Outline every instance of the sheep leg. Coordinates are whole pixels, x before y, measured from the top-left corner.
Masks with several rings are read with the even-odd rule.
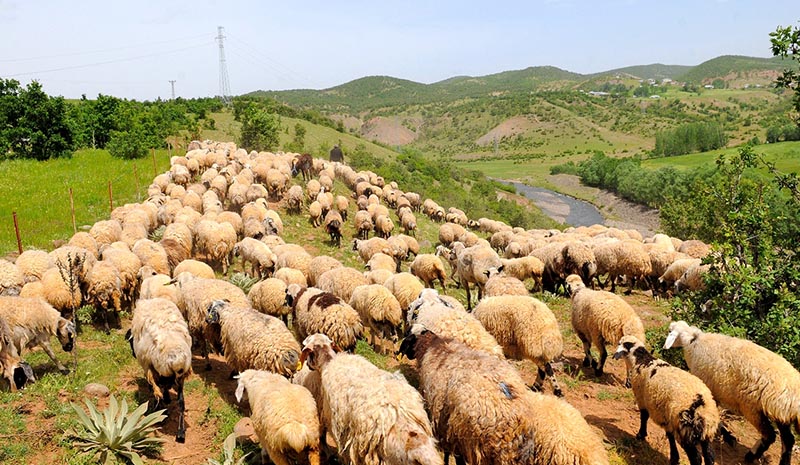
[[[468,306],[467,305],[467,310],[471,312],[471,305],[470,294],[469,285],[467,281],[463,281],[462,284],[464,287],[466,294]]]
[[[543,388],[543,381],[545,376],[545,372],[542,368],[538,367],[537,368],[537,376],[536,380],[532,386],[531,385],[530,389],[537,392],[541,392]]]
[[[725,443],[730,446],[734,446],[737,441],[735,437],[725,425],[721,422],[719,426],[719,432],[723,439]]]
[[[777,435],[768,418],[764,413],[759,413],[757,429],[760,431],[761,437],[751,450],[746,453],[745,460],[749,462],[759,459],[775,440]]]
[[[582,364],[585,368],[596,363],[591,355],[591,343],[586,336],[579,332],[577,334],[579,338],[582,342],[585,355],[585,357]]]
[[[640,409],[640,427],[639,431],[636,436],[637,439],[642,440],[646,439],[647,433],[647,424],[649,417],[649,411],[645,409]],[[671,450],[674,446],[674,437],[671,437]],[[670,436],[670,433],[667,433],[668,437]]]
[[[792,432],[790,423],[777,423],[778,429],[779,430],[782,444],[782,450],[779,465],[790,465],[792,450],[795,440],[794,436]]]
[[[70,370],[63,365],[56,357],[50,345],[49,341],[43,341],[40,345],[53,362],[55,363],[59,371],[63,374],[69,374]]]
[[[606,341],[601,337],[599,341],[599,348],[600,356],[598,362],[592,361],[592,366],[595,371],[595,375],[599,377],[603,375],[603,369],[607,358]]]
[[[208,349],[207,344],[205,341],[201,341],[200,346],[201,344],[201,354],[204,358],[206,363],[205,369],[206,371],[210,371],[212,370],[212,366],[210,362],[209,353]]]
[[[554,395],[558,397],[562,397],[563,395],[562,391],[554,374],[551,363],[545,363],[545,372],[549,378],[553,387],[553,391]]]
[[[701,458],[697,450],[696,445],[687,440],[681,440],[681,446],[684,450],[688,458],[691,465],[701,465],[702,463]],[[675,463],[678,463],[677,459]]]
[[[679,453],[676,445],[675,436],[671,433],[667,432],[666,434],[669,442],[670,454],[670,465],[679,465]]]
[[[705,465],[713,465],[715,460],[714,453],[713,449],[709,446],[709,441],[705,440],[701,441],[701,445],[703,460]]]
[[[176,389],[178,397],[177,396],[179,414],[178,419],[178,423],[176,437],[176,442],[181,443],[185,443],[185,433],[186,429],[185,420],[185,402],[184,398],[183,387],[184,383],[183,378],[179,378],[181,379],[176,380]]]
[[[439,280],[441,284],[442,288],[442,293],[443,295],[447,295],[446,292],[445,282],[445,278],[443,277],[442,276]],[[432,285],[431,287],[433,287]]]

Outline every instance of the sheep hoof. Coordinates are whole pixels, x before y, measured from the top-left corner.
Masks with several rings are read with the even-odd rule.
[[[646,436],[646,434],[642,434],[641,432],[639,433],[637,433],[636,438],[638,440],[645,440]]]
[[[556,397],[563,397],[564,395],[561,389],[555,389],[554,392],[553,392]]]
[[[752,451],[748,451],[745,455],[744,459],[745,459],[746,462],[753,462],[757,458],[753,452]]]
[[[59,372],[63,375],[67,375],[70,373],[70,369],[65,367],[61,368],[59,368]]]
[[[542,387],[541,384],[537,383],[535,383],[529,387],[531,391],[536,392],[540,392],[542,391]]]
[[[585,357],[587,358],[584,358],[583,363],[582,363],[584,367],[587,367],[591,365],[589,364],[593,364],[593,362],[589,357]]]
[[[179,443],[185,443],[185,432],[178,432],[176,435],[176,442]]]

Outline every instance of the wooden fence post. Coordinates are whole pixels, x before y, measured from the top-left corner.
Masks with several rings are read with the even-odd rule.
[[[109,200],[110,212],[113,212],[113,198],[112,185],[112,181],[108,180],[108,190]]]
[[[18,212],[14,211],[12,213],[15,230],[17,242],[18,250],[19,254],[22,254],[23,251],[21,241],[20,233],[18,225],[17,213]]]
[[[153,165],[154,175],[152,176],[156,177],[157,175],[157,167],[155,153],[155,148],[152,148],[151,150]]]
[[[141,198],[140,195],[140,187],[137,166],[134,162],[133,167],[133,172],[135,181],[136,191],[136,197],[138,201]]]
[[[70,205],[71,209],[71,216],[73,229],[73,233],[77,233],[74,202],[73,193],[73,189],[69,188]]]

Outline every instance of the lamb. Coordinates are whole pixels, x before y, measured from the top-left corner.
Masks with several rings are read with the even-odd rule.
[[[64,279],[58,268],[50,268],[43,274],[41,282],[44,294],[43,298],[64,316],[68,318],[72,318],[72,312],[81,306],[82,300],[82,294],[80,286],[71,287]]]
[[[463,244],[459,242],[455,242],[451,252],[457,256],[456,275],[461,285],[465,289],[467,298],[467,306],[468,310],[472,308],[469,283],[474,283],[478,289],[478,301],[483,297],[483,289],[485,284],[488,279],[486,272],[489,268],[496,267],[500,267],[502,264],[498,255],[491,247],[476,246],[465,248]]]
[[[67,245],[71,246],[78,247],[85,249],[91,253],[95,258],[99,258],[99,247],[95,239],[87,232],[79,231],[72,236],[69,241]]]
[[[503,348],[505,356],[515,359],[529,359],[537,365],[538,369],[537,379],[534,385],[535,390],[540,390],[546,373],[552,383],[554,395],[563,396],[550,363],[563,353],[563,340],[554,313],[542,302],[529,296],[508,296],[488,297],[482,300],[473,311],[474,316],[498,342]]]
[[[98,248],[102,248],[104,246],[120,240],[122,231],[122,227],[119,221],[113,220],[103,220],[95,223],[90,229],[89,233],[95,240]]]
[[[323,291],[331,293],[345,302],[349,301],[355,288],[368,284],[367,280],[361,272],[349,267],[338,267],[324,273],[317,279],[317,287]]]
[[[267,463],[267,458],[277,465],[287,465],[298,462],[313,465],[320,465],[320,430],[316,401],[308,389],[290,382],[280,375],[258,370],[246,370],[239,375],[235,395],[237,402],[241,402],[246,394],[251,412],[250,416],[261,446],[262,463]]]
[[[343,219],[339,212],[335,210],[329,210],[325,217],[323,222],[326,232],[329,234],[331,243],[336,245],[336,247],[341,247],[341,238],[342,236],[341,229],[343,225]]]
[[[10,330],[10,342],[14,347],[17,354],[22,355],[25,349],[31,349],[39,345],[55,364],[60,372],[66,374],[70,371],[57,359],[50,345],[50,336],[56,336],[65,352],[71,352],[75,345],[76,331],[74,323],[62,317],[57,310],[40,298],[0,297],[0,320],[4,320]]]
[[[567,277],[566,282],[571,294],[571,320],[573,329],[583,344],[585,356],[582,366],[593,366],[596,376],[602,376],[605,362],[607,357],[606,344],[618,341],[624,336],[633,336],[645,342],[645,334],[642,321],[630,305],[617,295],[606,291],[595,291],[586,287],[580,276],[574,274]],[[594,360],[590,352],[592,344],[601,352],[599,362]],[[629,385],[630,373],[625,384]]]
[[[402,311],[399,303],[387,288],[380,284],[361,285],[355,288],[349,301],[349,305],[358,312],[362,322],[370,331],[370,345],[382,354],[388,353],[385,342],[389,340],[393,347],[398,338],[398,329],[402,321]]]
[[[164,298],[171,301],[177,305],[178,299],[178,291],[174,284],[170,284],[171,278],[169,275],[160,274],[148,266],[140,268],[138,275],[141,282],[139,294],[139,299]]]
[[[438,256],[431,254],[421,254],[416,256],[410,265],[409,272],[424,282],[426,288],[434,288],[433,282],[438,279],[441,284],[442,288],[442,293],[446,294],[445,282],[446,278],[446,274],[443,263]]]
[[[0,296],[18,296],[25,283],[25,279],[23,273],[15,264],[3,259],[0,259]]]
[[[18,256],[14,263],[19,271],[22,275],[24,283],[40,280],[44,272],[55,265],[47,252],[40,250],[27,250]],[[0,283],[1,288],[6,286]],[[4,273],[0,270],[0,274]]]
[[[631,336],[623,336],[614,355],[614,359],[623,358],[631,375],[631,383],[637,404],[640,410],[640,429],[636,437],[642,441],[647,435],[647,422],[651,414],[654,422],[665,429],[670,446],[670,464],[677,465],[679,461],[676,438],[686,453],[692,465],[701,465],[701,458],[697,450],[699,444],[706,465],[714,465],[714,451],[709,445],[716,435],[720,421],[720,414],[710,390],[699,378],[652,356],[637,338]]]
[[[292,159],[291,173],[294,178],[298,174],[302,174],[303,181],[308,181],[312,176],[312,170],[313,162],[311,154],[303,154],[299,156]]]
[[[795,439],[790,426],[800,429],[800,373],[784,358],[750,341],[721,334],[707,333],[683,321],[671,322],[664,348],[683,347],[684,357],[691,373],[703,380],[719,404],[742,414],[760,432],[761,437],[745,456],[745,460],[749,462],[759,459],[775,440],[776,434],[770,423],[775,422],[779,430],[782,444],[780,465],[789,465]]]
[[[225,358],[228,364],[235,372],[240,373],[248,369],[267,370],[289,378],[297,369],[300,353],[300,346],[286,326],[280,319],[258,312],[247,306],[230,305],[226,300],[216,300],[209,305],[206,322],[219,332]]]
[[[8,383],[10,392],[15,392],[19,389],[22,389],[27,383],[35,381],[35,377],[32,369],[28,363],[20,359],[19,355],[13,343],[13,336],[9,327],[4,318],[0,315],[0,379]]]
[[[315,201],[318,195],[321,191],[321,186],[319,182],[315,179],[310,179],[306,184],[306,193],[308,201],[311,202]]]
[[[522,257],[509,259],[501,259],[504,274],[512,276],[522,281],[529,279],[533,280],[536,288],[541,288],[542,278],[544,271],[544,263],[538,258],[534,256],[526,256]]]
[[[266,189],[271,199],[278,199],[286,189],[289,180],[285,174],[274,168],[270,168],[267,173],[266,184]]]
[[[305,339],[309,334],[322,333],[330,337],[340,349],[352,352],[355,348],[357,339],[361,337],[363,330],[363,325],[357,312],[340,298],[316,288],[303,288],[295,284],[287,286],[286,297],[286,302],[292,309],[294,316],[293,327],[299,339]]]
[[[246,237],[235,244],[232,251],[234,256],[242,257],[242,268],[244,272],[248,261],[251,265],[251,275],[261,279],[269,276],[274,270],[277,257],[266,244],[256,239]]]
[[[416,324],[401,345],[400,351],[411,359],[416,359],[420,377],[420,389],[424,396],[436,435],[440,440],[447,461],[450,454],[456,455],[458,463],[497,465],[504,464],[535,465],[595,465],[608,464],[607,454],[600,439],[574,407],[559,399],[532,392],[527,388],[516,370],[505,361],[481,351],[469,348],[458,341],[440,336]]]
[[[407,212],[402,214],[399,218],[401,226],[403,229],[405,234],[411,234],[415,235],[417,227],[417,220],[414,214],[409,212]]]
[[[320,371],[322,406],[322,428],[328,430],[338,447],[338,453],[346,463],[370,465],[384,464],[389,465],[443,465],[443,461],[436,448],[430,423],[426,414],[420,394],[398,373],[392,374],[377,368],[361,356],[334,352],[332,342],[326,335],[314,334],[303,341],[303,359],[311,370]],[[327,433],[321,431],[322,438]]]
[[[292,268],[288,267],[283,267],[278,270],[274,275],[274,277],[284,282],[287,286],[294,283],[299,285],[302,287],[306,287],[308,284],[307,279],[305,275],[302,271]]]
[[[672,287],[683,275],[690,267],[701,265],[701,259],[691,258],[684,259],[679,259],[674,261],[658,279],[659,284],[663,286]]]
[[[131,345],[131,350],[145,373],[145,378],[153,391],[155,402],[149,409],[154,411],[162,401],[166,404],[170,403],[169,389],[174,386],[177,396],[179,415],[176,442],[185,443],[185,405],[183,391],[184,382],[192,370],[191,340],[187,323],[174,303],[165,299],[158,298],[137,301],[130,329],[126,335]]]
[[[503,349],[496,340],[472,314],[466,312],[460,304],[454,303],[445,296],[440,296],[435,289],[424,289],[416,300],[409,305],[406,321],[406,328],[410,328],[415,324],[420,324],[443,337],[453,338],[474,349],[481,350],[500,358],[504,358]]]

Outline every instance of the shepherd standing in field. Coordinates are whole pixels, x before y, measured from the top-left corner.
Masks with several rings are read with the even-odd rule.
[[[334,145],[330,152],[330,161],[333,162],[344,162],[343,157],[343,153],[342,151],[338,145]]]

